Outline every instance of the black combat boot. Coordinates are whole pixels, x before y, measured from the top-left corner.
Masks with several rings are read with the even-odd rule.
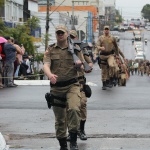
[[[80,150],[78,149],[77,140],[77,133],[74,133],[70,132],[70,150]]]
[[[87,140],[87,137],[85,133],[84,128],[86,120],[81,120],[80,123],[80,136],[79,136],[81,140]]]
[[[113,85],[116,86],[117,84],[117,78],[115,76],[113,79]]]
[[[112,76],[109,81],[109,88],[112,88],[113,86],[113,84],[114,80]]]
[[[63,139],[58,139],[59,141],[60,146],[60,150],[68,150],[67,145],[67,143],[66,138],[61,138]]]
[[[106,81],[101,82],[103,83],[102,90],[106,90]]]

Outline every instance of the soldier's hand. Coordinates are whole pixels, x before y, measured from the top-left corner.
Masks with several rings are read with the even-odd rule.
[[[89,63],[89,65],[92,69],[93,67],[93,63]]]
[[[105,47],[101,47],[101,50],[104,51],[105,49]]]
[[[54,84],[57,82],[57,78],[58,76],[54,74],[51,74],[49,77],[51,83]]]

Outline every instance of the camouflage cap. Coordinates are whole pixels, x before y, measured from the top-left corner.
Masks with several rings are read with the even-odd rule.
[[[107,29],[109,29],[109,26],[104,26],[104,30]]]
[[[70,32],[70,36],[71,35],[75,37],[78,37],[78,35],[76,31],[75,30],[71,30]]]
[[[68,32],[68,30],[66,26],[64,25],[58,25],[56,28],[56,32],[59,31]]]

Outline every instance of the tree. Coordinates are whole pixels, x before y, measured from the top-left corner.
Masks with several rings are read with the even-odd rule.
[[[30,30],[30,34],[31,34],[33,30],[41,26],[39,25],[40,21],[37,17],[33,16],[31,17],[33,18],[28,18],[27,23],[26,21],[26,25]]]
[[[31,28],[34,29],[38,27],[39,27],[39,20],[37,18],[33,17],[31,18],[29,18],[27,22],[23,25],[18,25],[14,28],[5,27],[3,21],[0,21],[0,34],[5,37],[5,36],[9,36],[14,37],[14,39],[18,41],[18,44],[23,44],[25,48],[29,55],[34,55],[36,47],[35,49],[35,47],[32,40],[31,32]]]
[[[122,22],[123,20],[123,19],[119,11],[119,10],[116,9],[116,17],[115,15],[116,18],[115,19],[117,24]]]
[[[2,20],[1,18],[0,20],[0,34],[2,34],[5,29],[5,26],[3,21]]]
[[[4,5],[4,0],[0,0],[0,7]]]
[[[143,7],[141,12],[143,17],[146,19],[148,19],[150,22],[150,4],[145,4],[147,5],[143,5],[145,6]]]

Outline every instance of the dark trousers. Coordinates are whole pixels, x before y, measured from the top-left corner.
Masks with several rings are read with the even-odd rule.
[[[4,80],[4,84],[5,86],[12,85],[13,84],[13,80],[14,68],[14,63],[10,63],[6,62],[4,66],[4,78],[5,76]]]

